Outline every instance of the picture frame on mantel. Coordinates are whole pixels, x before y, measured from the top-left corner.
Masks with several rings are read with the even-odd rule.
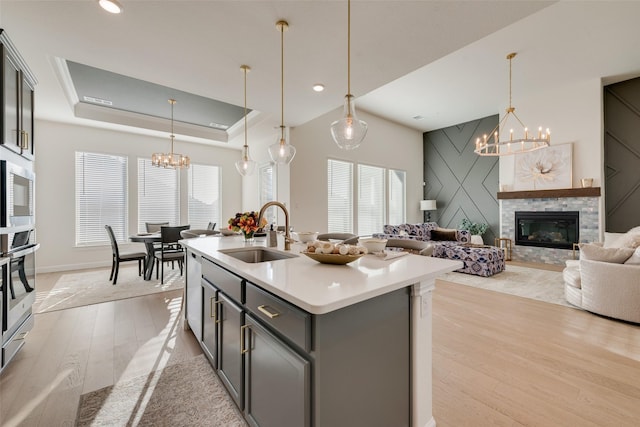
[[[572,142],[560,145],[543,148],[532,152],[516,154],[514,158],[514,191],[558,189],[572,188]]]

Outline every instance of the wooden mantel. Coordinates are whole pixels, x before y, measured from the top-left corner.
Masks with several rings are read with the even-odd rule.
[[[497,192],[497,199],[521,199],[544,198],[583,197],[601,197],[600,187],[589,187],[587,188],[574,188],[562,189],[540,190],[515,191],[503,192]]]

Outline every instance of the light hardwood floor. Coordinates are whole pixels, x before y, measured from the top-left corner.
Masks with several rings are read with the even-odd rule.
[[[638,426],[640,418],[640,327],[600,317],[580,310],[446,282],[438,281],[433,301],[434,365],[433,408],[438,427],[495,426],[609,426],[614,427]],[[27,344],[0,377],[0,425],[5,426],[73,426],[80,395],[188,358],[201,352],[191,333],[183,330],[180,313],[181,291],[171,292],[36,315],[36,327],[27,338]],[[55,280],[55,273],[38,281],[39,291]]]

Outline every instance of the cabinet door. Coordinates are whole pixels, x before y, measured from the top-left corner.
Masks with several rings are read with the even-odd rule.
[[[217,318],[217,302],[218,290],[202,279],[201,286],[203,298],[201,306],[202,314],[202,346],[205,354],[214,368],[217,368],[217,351],[218,347]]]
[[[21,94],[20,98],[21,110],[21,132],[20,141],[21,153],[25,158],[33,159],[35,151],[34,150],[34,120],[33,116],[34,102],[34,91],[32,86],[21,72]]]
[[[251,315],[246,315],[244,336],[246,348],[245,357],[246,378],[245,417],[252,427],[308,427],[310,423],[310,362],[305,359],[259,324]]]
[[[203,302],[202,294],[203,290],[201,283],[202,279],[201,274],[201,257],[187,249],[186,264],[186,279],[185,290],[186,294],[185,309],[185,316],[188,325],[199,342],[203,339],[202,334]],[[207,307],[204,307],[204,311],[211,309]]]
[[[219,341],[220,345],[218,355],[218,374],[231,396],[236,402],[237,406],[242,410],[244,401],[243,396],[243,363],[241,351],[240,329],[243,323],[243,310],[220,291],[218,295],[219,305],[218,303],[219,329]]]
[[[13,151],[20,152],[20,130],[19,99],[20,75],[19,69],[6,50],[7,49],[3,49],[4,55],[3,61],[4,73],[4,110],[3,125],[2,144],[6,147],[12,149]]]

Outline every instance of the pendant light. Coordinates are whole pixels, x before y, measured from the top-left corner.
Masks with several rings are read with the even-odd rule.
[[[287,144],[285,136],[284,115],[284,33],[288,28],[288,22],[281,20],[276,23],[276,26],[281,33],[281,121],[280,130],[281,132],[277,142],[269,146],[268,151],[273,162],[281,164],[289,164],[295,156],[296,150],[292,145]]]
[[[240,68],[244,73],[244,144],[242,154],[242,158],[235,163],[236,168],[242,176],[247,176],[252,175],[255,170],[256,166],[256,162],[250,158],[249,151],[249,147],[247,141],[247,91],[246,87],[247,77],[247,72],[250,71],[250,67],[246,65],[242,65]]]
[[[171,144],[169,153],[154,153],[152,156],[152,166],[177,169],[184,168],[188,168],[190,164],[190,157],[178,153],[174,153],[174,141],[175,137],[174,132],[174,106],[176,103],[176,99],[169,99],[168,101],[171,106],[171,131],[170,138]]]
[[[348,0],[348,27],[347,36],[348,68],[348,85],[347,92],[345,99],[343,118],[332,123],[331,126],[331,135],[338,146],[342,149],[349,150],[357,148],[365,137],[367,130],[367,123],[357,118],[355,111],[354,97],[351,93],[350,78],[350,33],[351,9],[350,0]]]
[[[474,152],[481,156],[499,156],[530,152],[550,146],[550,132],[548,128],[544,132],[540,126],[536,134],[528,130],[515,112],[515,107],[512,106],[512,96],[511,92],[512,84],[512,59],[516,56],[516,52],[508,54],[506,58],[509,62],[509,107],[506,109],[506,113],[495,128],[490,133],[477,138]],[[521,128],[520,138],[516,135],[514,138],[514,130],[512,126]],[[508,137],[505,129],[509,128]]]

